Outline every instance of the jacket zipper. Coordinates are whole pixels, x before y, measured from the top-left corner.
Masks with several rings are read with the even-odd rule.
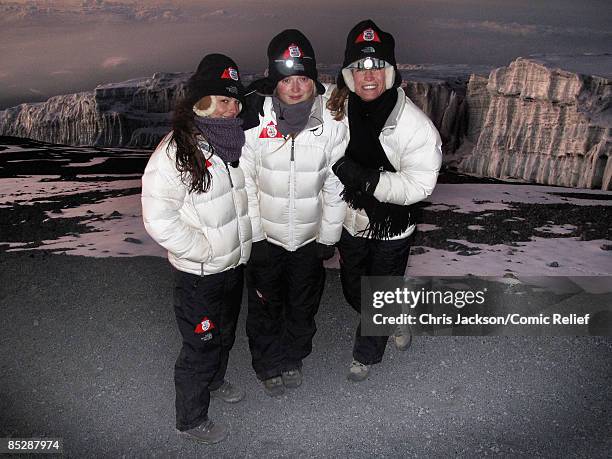
[[[234,209],[238,228],[238,232],[240,249],[240,258],[242,258],[243,252],[243,242],[241,238],[240,225],[240,216],[238,215],[237,206],[235,195],[235,190],[228,163],[224,162],[227,171],[230,183],[232,198],[234,205]]]
[[[294,248],[294,236],[293,231],[294,221],[293,223],[294,215],[293,211],[295,204],[295,159],[294,144],[295,140],[292,136],[291,143],[290,168],[289,197],[289,246],[290,250]]]

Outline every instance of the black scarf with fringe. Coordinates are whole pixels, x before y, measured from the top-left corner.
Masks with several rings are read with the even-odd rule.
[[[390,163],[379,140],[379,136],[386,121],[396,105],[398,93],[396,88],[391,88],[372,101],[364,101],[352,91],[349,95],[347,111],[350,131],[350,140],[345,153],[347,157],[355,161],[364,168],[375,169],[382,171],[396,172],[395,168]],[[363,232],[367,236],[377,239],[386,239],[403,234],[411,223],[411,206],[406,206],[380,202],[373,196],[353,187],[345,186],[342,196],[349,206],[358,210],[363,209],[367,215],[369,220],[368,226]]]

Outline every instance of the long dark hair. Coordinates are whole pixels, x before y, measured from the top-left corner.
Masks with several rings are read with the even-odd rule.
[[[172,122],[172,131],[170,143],[174,142],[176,149],[176,168],[181,174],[181,178],[183,182],[188,188],[190,193],[200,193],[209,191],[211,183],[211,175],[206,166],[206,158],[203,152],[198,146],[198,141],[197,136],[199,132],[196,127],[194,120],[195,114],[193,110],[194,101],[191,98],[185,97],[177,103],[174,112]]]

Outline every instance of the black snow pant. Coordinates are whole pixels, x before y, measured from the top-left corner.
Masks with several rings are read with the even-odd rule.
[[[341,238],[337,245],[340,257],[341,279],[344,297],[356,312],[361,313],[361,276],[404,276],[409,256],[411,241],[410,237],[397,240],[380,240],[351,236],[344,228]],[[389,336],[361,336],[361,321],[356,330],[353,352],[353,358],[362,363],[368,365],[379,363],[382,359]]]
[[[210,391],[218,388],[223,384],[230,352],[235,340],[236,325],[240,310],[243,286],[243,266],[215,274],[199,276],[180,271],[175,269],[174,306],[177,323],[182,337],[182,347],[175,364],[174,374],[176,395],[176,428],[182,431],[196,427],[208,419],[208,409],[210,401]]]
[[[325,281],[325,271],[321,260],[317,256],[316,244],[312,242],[293,252],[272,244],[268,244],[269,259],[262,263],[249,262],[247,266],[248,310],[246,327],[252,359],[252,364],[258,379],[263,380],[278,376],[283,372],[302,367],[302,360],[312,352],[312,340],[316,332],[315,316],[318,310]]]

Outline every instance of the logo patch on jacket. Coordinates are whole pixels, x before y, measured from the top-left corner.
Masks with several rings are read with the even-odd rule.
[[[205,167],[207,168],[212,167],[213,164],[207,159],[205,163]]]
[[[283,59],[294,58],[299,58],[303,55],[302,51],[299,47],[299,46],[293,43],[291,44],[290,44],[286,50],[283,55]]]
[[[270,121],[262,130],[259,136],[259,138],[283,138],[282,134],[280,133],[276,127],[276,126],[273,121]]]
[[[198,334],[206,333],[215,328],[215,326],[211,320],[207,317],[204,317],[197,325],[194,331],[197,335]]]
[[[221,77],[223,79],[231,79],[235,81],[239,80],[239,75],[237,69],[236,69],[232,67],[227,67],[229,68],[225,69]]]
[[[356,38],[355,43],[366,42],[372,42],[372,41],[381,43],[381,41],[378,35],[372,28],[369,28],[365,30]]]

